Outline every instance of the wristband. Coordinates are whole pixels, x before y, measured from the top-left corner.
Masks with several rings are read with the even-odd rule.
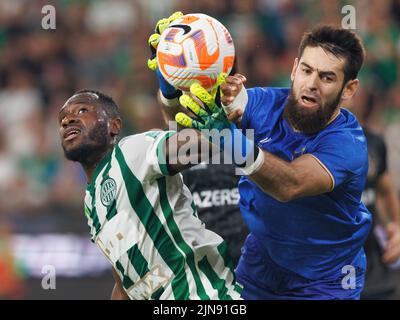
[[[159,92],[159,97],[162,104],[166,107],[178,107],[180,106],[179,97],[180,95],[177,97],[171,99],[167,99],[162,93],[160,89]]]
[[[247,175],[249,176],[255,173],[260,169],[264,162],[264,152],[260,149],[257,146],[256,149],[258,152],[258,153],[255,157],[255,161],[253,162],[248,166],[242,168],[238,168],[242,173],[242,175]]]
[[[255,145],[254,141],[243,134],[241,129],[238,129],[235,124],[231,123],[230,127],[222,130],[201,130],[202,134],[212,143],[218,146],[222,150],[224,151],[224,157],[225,163],[232,163],[238,167],[243,169],[250,168],[251,166],[259,156],[260,150]]]
[[[243,113],[248,102],[248,96],[246,88],[243,85],[240,91],[233,101],[233,102],[226,106],[222,103],[221,103],[224,110],[227,115],[228,115],[232,112],[238,109],[242,110]]]
[[[171,100],[177,98],[179,98],[180,95],[182,95],[182,92],[171,85],[164,79],[159,69],[157,67],[156,71],[156,75],[159,83],[159,87],[163,97],[167,99],[167,100]]]

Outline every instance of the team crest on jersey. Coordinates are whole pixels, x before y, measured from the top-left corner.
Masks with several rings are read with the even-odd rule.
[[[102,183],[101,187],[100,196],[102,204],[107,207],[108,206],[112,204],[112,203],[115,199],[117,190],[117,186],[115,180],[111,178],[108,178]]]
[[[292,161],[296,158],[302,156],[304,154],[305,154],[307,147],[305,146],[303,147],[297,148],[291,156],[292,160]]]

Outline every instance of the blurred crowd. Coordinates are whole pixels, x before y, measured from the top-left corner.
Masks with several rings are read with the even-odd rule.
[[[367,60],[360,76],[362,87],[351,107],[364,123],[385,136],[389,149],[389,164],[399,191],[400,188],[400,0],[351,1],[321,0],[286,1],[276,0],[204,0],[200,1],[180,0],[62,0],[56,1],[0,0],[0,226],[7,223],[12,230],[33,232],[82,229],[86,225],[82,209],[82,197],[86,182],[78,165],[64,160],[58,137],[57,115],[60,107],[75,90],[86,88],[99,89],[112,96],[120,106],[124,117],[125,135],[161,126],[162,120],[156,100],[157,83],[154,76],[147,68],[148,49],[147,40],[157,20],[176,11],[206,13],[220,20],[230,30],[235,42],[239,69],[248,79],[247,86],[290,86],[289,74],[303,32],[319,22],[340,24],[344,15],[340,12],[344,4],[352,4],[356,9],[356,31],[364,39],[367,51]],[[56,10],[56,30],[42,30],[42,6],[52,4]]]

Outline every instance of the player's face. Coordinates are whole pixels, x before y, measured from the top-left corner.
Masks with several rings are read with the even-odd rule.
[[[312,133],[320,131],[331,119],[337,109],[341,101],[344,85],[344,74],[345,60],[337,57],[325,51],[319,47],[306,47],[300,60],[296,59],[291,75],[292,83],[292,89],[285,112],[287,116],[296,129],[306,133]]]
[[[87,162],[89,157],[95,158],[100,153],[104,152],[108,147],[111,139],[108,128],[108,119],[103,109],[90,101],[85,95],[70,98],[61,109],[59,115],[59,121],[60,127],[59,132],[65,155],[69,160],[81,162]]]

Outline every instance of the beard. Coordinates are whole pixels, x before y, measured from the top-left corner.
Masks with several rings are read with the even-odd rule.
[[[295,129],[305,134],[311,135],[316,133],[320,131],[327,125],[335,111],[339,105],[343,89],[343,87],[337,96],[333,99],[324,104],[320,105],[317,110],[310,110],[300,106],[297,99],[295,97],[293,90],[293,84],[290,92],[287,102],[285,106],[283,115]]]
[[[97,158],[106,150],[109,145],[108,136],[108,128],[106,122],[101,122],[89,132],[87,137],[82,137],[82,142],[78,145],[72,148],[66,149],[64,145],[62,146],[64,151],[65,157],[69,160],[79,162],[82,164],[89,164],[94,163],[98,160]]]

